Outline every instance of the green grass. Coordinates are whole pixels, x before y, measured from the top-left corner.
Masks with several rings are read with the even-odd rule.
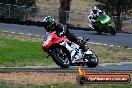
[[[47,54],[42,51],[42,46],[41,42],[33,42],[21,41],[13,39],[1,38],[0,39],[0,66],[35,66],[48,65],[52,63],[52,59],[46,58],[45,58]]]
[[[122,48],[106,46],[96,45],[90,44],[89,47],[91,47],[94,52],[95,50],[95,52],[99,58],[101,64],[102,63],[112,63],[127,62],[132,62],[132,49],[128,49],[123,47]]]
[[[132,84],[88,84],[84,85],[72,84],[68,83],[60,84],[49,84],[37,85],[27,84],[23,85],[25,84],[21,85],[19,84],[7,83],[1,82],[0,84],[0,88],[132,88]]]

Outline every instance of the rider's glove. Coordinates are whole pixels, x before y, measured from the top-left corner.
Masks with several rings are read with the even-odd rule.
[[[91,22],[96,22],[96,20],[92,19],[91,18]]]
[[[60,32],[59,35],[60,36],[64,36],[64,32]]]

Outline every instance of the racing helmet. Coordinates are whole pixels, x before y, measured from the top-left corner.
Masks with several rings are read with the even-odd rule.
[[[43,21],[44,25],[44,29],[45,27],[46,31],[50,32],[48,31],[51,31],[51,28],[54,26],[55,22],[54,18],[51,16],[46,16],[47,17],[44,17]]]
[[[98,7],[97,6],[93,6],[92,9],[93,15],[96,16],[98,12]]]

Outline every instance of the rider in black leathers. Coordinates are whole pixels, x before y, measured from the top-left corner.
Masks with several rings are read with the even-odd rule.
[[[71,42],[75,42],[75,43],[79,44],[80,47],[84,53],[87,51],[86,46],[85,48],[85,44],[81,43],[79,40],[74,34],[70,33],[70,31],[66,28],[67,27],[62,24],[57,23],[59,24],[57,24],[52,16],[46,16],[43,21],[44,25],[44,29],[45,28],[47,32],[51,32],[55,31],[58,36],[60,36],[64,35],[68,37],[68,38]]]

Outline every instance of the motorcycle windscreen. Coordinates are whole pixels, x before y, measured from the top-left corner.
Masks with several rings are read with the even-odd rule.
[[[105,14],[100,14],[102,15],[99,15],[100,20],[102,24],[104,24],[108,22],[108,20],[109,22],[111,18]]]

